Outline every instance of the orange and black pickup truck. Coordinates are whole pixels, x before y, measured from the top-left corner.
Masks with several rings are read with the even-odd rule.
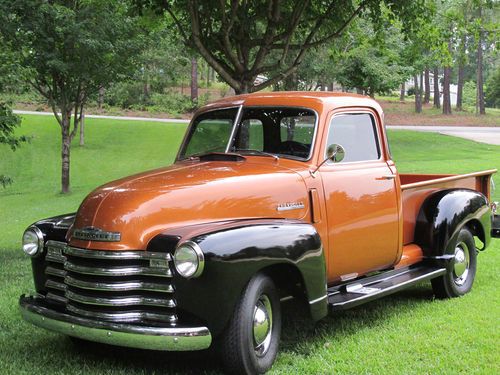
[[[381,107],[371,98],[346,94],[290,92],[249,94],[225,99],[203,107],[193,117],[173,165],[117,180],[95,189],[84,199],[76,213],[42,220],[31,225],[23,234],[23,249],[31,258],[36,293],[19,298],[22,317],[37,326],[82,339],[130,347],[172,351],[198,350],[218,346],[228,371],[248,374],[263,373],[271,367],[278,351],[281,326],[280,300],[291,295],[304,303],[313,320],[382,297],[428,279],[437,298],[458,297],[470,291],[475,278],[478,252],[487,248],[492,236],[499,236],[498,216],[493,215],[490,195],[491,170],[458,175],[398,174],[388,146]]]

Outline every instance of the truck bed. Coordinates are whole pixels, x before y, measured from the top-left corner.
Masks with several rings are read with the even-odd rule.
[[[402,194],[403,222],[403,245],[408,245],[414,242],[414,236],[416,220],[421,206],[424,200],[431,194],[439,190],[455,188],[462,188],[471,189],[480,192],[490,199],[490,182],[492,175],[498,170],[494,169],[471,173],[455,175],[449,174],[399,174]]]

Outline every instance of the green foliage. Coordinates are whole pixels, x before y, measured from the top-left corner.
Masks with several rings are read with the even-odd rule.
[[[463,104],[464,108],[469,109],[471,109],[475,107],[476,101],[476,83],[472,81],[468,81],[464,83],[463,90]]]
[[[16,128],[21,124],[21,120],[19,116],[15,115],[8,104],[4,102],[0,102],[0,144],[4,144],[8,146],[13,152],[24,142],[28,141],[28,138],[25,136],[16,136],[14,133]],[[0,183],[5,189],[6,185],[7,185],[12,183],[12,179],[8,176],[0,174]]]
[[[126,15],[127,9],[123,1],[97,1],[93,0],[79,1],[60,0],[48,2],[44,0],[18,0],[14,1],[0,0],[0,29],[5,39],[16,51],[20,66],[30,71],[30,80],[34,87],[55,106],[64,111],[86,102],[87,98],[99,89],[123,76],[127,76],[132,69],[139,45],[140,36],[132,18]]]
[[[490,107],[500,108],[500,65],[488,78],[486,82],[485,93],[486,105]]]
[[[264,2],[260,0],[224,2],[217,0],[198,1],[188,0],[167,2],[160,0],[134,0],[139,9],[152,9],[159,13],[167,12],[185,42],[199,53],[237,93],[254,92],[276,84],[294,74],[300,64],[304,61],[307,51],[316,47],[322,48],[328,43],[332,43],[344,33],[351,22],[362,13],[377,24],[386,8],[392,17],[398,16],[405,20],[404,30],[412,30],[414,18],[426,12],[425,0],[373,0],[359,1],[355,0],[329,1]],[[260,74],[267,77],[262,83],[255,84],[255,80]]]

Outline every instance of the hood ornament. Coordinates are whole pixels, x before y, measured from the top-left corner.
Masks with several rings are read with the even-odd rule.
[[[85,227],[80,229],[74,229],[72,236],[73,239],[76,239],[90,241],[113,242],[117,242],[121,240],[121,232],[114,232],[104,231],[99,228],[91,227]]]

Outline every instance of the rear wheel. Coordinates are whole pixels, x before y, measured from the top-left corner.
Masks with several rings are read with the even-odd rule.
[[[475,278],[477,263],[477,251],[475,245],[473,236],[467,228],[462,228],[453,247],[451,255],[454,255],[452,262],[445,275],[439,277],[431,281],[435,295],[439,298],[444,298],[457,297],[465,294],[471,290]]]
[[[267,275],[258,274],[251,279],[243,293],[242,297],[235,309],[231,320],[222,338],[222,358],[227,370],[237,374],[261,374],[269,370],[274,362],[278,351],[281,329],[281,314],[279,297],[274,283]]]

